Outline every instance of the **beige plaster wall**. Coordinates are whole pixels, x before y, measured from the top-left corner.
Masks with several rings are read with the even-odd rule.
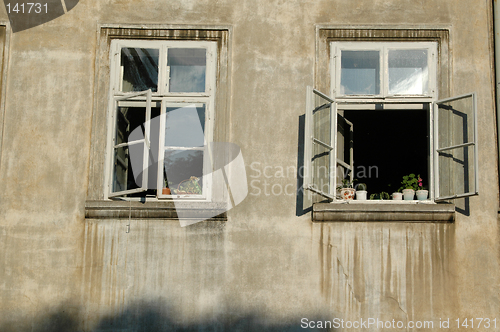
[[[491,9],[488,1],[403,0],[339,1],[208,1],[198,0],[148,1],[81,1],[70,13],[43,25],[9,36],[0,174],[0,331],[112,330],[136,329],[212,328],[216,330],[257,329],[299,330],[301,319],[341,319],[428,320],[486,317],[500,319],[498,197],[497,161],[491,46]],[[341,223],[311,223],[309,214],[297,215],[295,194],[265,195],[264,180],[269,194],[272,184],[296,189],[296,175],[285,171],[298,165],[299,117],[305,113],[305,87],[314,83],[315,55],[315,28],[315,24],[342,26],[449,27],[452,93],[478,92],[480,164],[480,196],[470,198],[470,216],[458,214],[455,224]],[[125,232],[128,220],[83,220],[88,179],[98,23],[220,25],[231,25],[230,140],[240,146],[246,162],[249,181],[255,180],[245,201],[228,213],[228,222],[204,222],[182,229],[176,221],[152,220],[131,220],[129,233]],[[255,176],[267,166],[273,177]],[[0,20],[8,21],[5,10],[0,8]],[[275,174],[282,166],[285,175]]]

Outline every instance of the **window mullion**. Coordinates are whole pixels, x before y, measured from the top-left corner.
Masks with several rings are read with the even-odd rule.
[[[121,47],[119,43],[117,42],[111,48],[111,52],[110,57],[112,61],[113,63],[114,61],[114,66],[111,67],[111,71],[110,76],[112,80],[111,88],[113,92],[121,91],[121,87],[120,86],[121,82],[120,77],[121,79],[120,53]]]
[[[147,188],[148,180],[149,161],[149,157],[151,153],[150,148],[151,144],[150,143],[151,111],[151,106],[152,92],[150,88],[147,92],[146,108],[145,125],[144,139],[145,143],[144,145],[143,164],[143,170],[142,177],[143,175],[142,183],[143,187]]]
[[[331,136],[330,143],[333,148],[330,152],[330,174],[331,172],[330,181],[330,190],[329,194],[331,194],[335,202],[336,198],[336,193],[337,171],[337,132],[338,128],[337,109],[337,105],[335,101],[330,104],[330,114],[331,130],[330,128]]]
[[[429,164],[428,168],[429,178],[429,199],[434,202],[435,192],[435,187],[436,183],[435,180],[436,172],[435,168],[434,140],[438,137],[435,133],[436,123],[435,125],[434,110],[434,103],[428,103],[428,117],[429,122],[428,126],[429,140]]]
[[[331,52],[332,52],[330,56],[331,58],[330,67],[330,71],[334,70],[333,71],[334,73],[340,73],[341,68],[340,68],[338,59],[340,59],[340,54],[338,50],[339,49],[336,45]],[[336,97],[338,93],[338,89],[340,85],[340,75],[336,74],[334,80],[331,80],[332,83],[330,96]]]
[[[160,49],[159,73],[158,91],[161,95],[165,95],[168,91],[168,73],[169,71],[167,65],[167,46],[163,44]]]
[[[166,100],[162,98],[161,106],[160,117],[160,121],[159,146],[158,157],[157,180],[157,197],[164,197],[162,190],[163,189],[164,175],[164,166],[165,144],[165,133],[166,111]]]
[[[380,79],[381,83],[381,92],[383,97],[387,96],[388,94],[388,85],[389,87],[388,80],[388,76],[389,78],[388,71],[388,51],[387,47],[382,47],[381,52],[381,65],[380,63],[381,69]]]

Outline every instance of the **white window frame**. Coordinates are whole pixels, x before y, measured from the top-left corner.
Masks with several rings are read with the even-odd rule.
[[[336,198],[338,154],[337,149],[337,115],[339,111],[351,109],[375,109],[376,104],[383,105],[384,109],[428,109],[429,129],[429,199],[425,201],[382,201],[378,200],[370,201],[352,201],[352,203],[407,203],[433,203],[441,201],[478,195],[478,165],[477,132],[477,104],[475,92],[468,94],[437,101],[437,42],[331,42],[330,47],[331,88],[330,97],[311,87],[307,88],[305,123],[304,165],[305,169],[304,180],[304,188],[324,197],[333,202],[344,203],[347,202]],[[391,49],[403,50],[408,49],[428,49],[429,95],[388,95],[388,54]],[[341,50],[358,50],[363,51],[380,50],[380,95],[340,95],[341,61]],[[331,112],[330,117],[332,125],[331,133],[330,168],[334,165],[331,160],[337,160],[335,167],[330,170],[330,184],[328,194],[313,187],[313,173],[312,164],[313,144],[317,144],[314,139],[313,131],[314,127],[312,112],[314,105],[314,94],[319,95],[331,103]],[[438,157],[441,152],[449,150],[462,148],[471,145],[474,149],[474,178],[475,190],[467,193],[459,193],[452,196],[439,197],[439,170]],[[438,110],[439,104],[457,100],[463,98],[472,98],[472,110],[474,125],[473,141],[450,147],[440,147],[438,141]],[[354,168],[351,151],[350,167]],[[351,171],[351,181],[354,176]]]
[[[334,69],[334,73],[332,76],[330,94],[337,99],[371,98],[375,99],[392,98],[404,98],[435,99],[437,96],[436,91],[437,43],[433,42],[330,42],[330,68]],[[425,95],[421,94],[415,95],[389,94],[389,77],[388,58],[389,50],[427,50],[428,61],[429,87],[428,85],[429,94]],[[348,95],[340,93],[341,81],[341,51],[379,51],[380,81],[380,93],[376,95]]]
[[[116,120],[114,116],[116,104],[116,100],[121,99],[142,100],[146,101],[145,92],[122,92],[120,86],[122,81],[120,64],[121,48],[125,47],[144,48],[156,48],[160,50],[159,55],[158,87],[156,92],[150,92],[150,103],[161,103],[161,115],[165,114],[167,103],[205,103],[205,126],[204,130],[205,148],[213,141],[215,100],[216,87],[217,41],[155,40],[113,39],[111,43],[110,52],[110,90],[108,110],[107,140],[104,195],[105,199],[116,197],[128,200],[143,200],[143,197],[119,197],[132,192],[112,193],[113,169],[113,142],[116,125]],[[169,92],[169,69],[166,64],[169,48],[206,48],[205,92]],[[164,131],[161,129],[158,155],[159,163],[158,170],[157,193],[156,197],[146,197],[147,200],[153,200],[173,198],[194,201],[210,202],[212,198],[211,174],[210,173],[211,157],[207,148],[203,159],[203,195],[162,195],[163,172],[159,170],[163,167]],[[164,115],[161,120],[160,128],[164,128]],[[135,192],[147,190],[142,188],[133,191]],[[146,158],[143,163],[148,163]]]
[[[143,163],[142,186],[134,189],[115,192],[112,191],[113,183],[113,177],[111,177],[111,182],[108,184],[110,189],[108,195],[110,197],[117,197],[129,194],[142,192],[147,190],[148,178],[148,160],[150,145],[150,126],[145,126],[144,138],[135,141],[116,144],[115,137],[117,120],[115,117],[118,107],[119,102],[129,100],[137,103],[136,97],[146,96],[145,119],[145,123],[149,122],[151,118],[151,90],[147,90],[142,92],[137,92],[123,96],[113,96],[113,108],[111,116],[114,122],[112,139],[111,168],[111,172],[114,172],[113,161],[114,163],[114,150],[121,147],[134,145],[137,144],[143,144],[144,148],[143,153]]]
[[[331,200],[335,200],[336,162],[335,164],[336,156],[336,135],[332,135],[337,129],[336,113],[336,105],[335,100],[315,89],[309,86],[307,88],[305,122],[305,129],[304,168],[305,170],[303,188],[304,188],[324,197]],[[318,144],[328,149],[329,161],[329,170],[330,176],[328,185],[329,189],[327,192],[321,190],[321,188],[315,188],[313,184],[313,173],[315,172],[312,161],[313,144]],[[326,142],[323,142],[317,139],[314,135],[314,94],[326,101],[325,105],[330,109],[329,125],[330,127],[330,141]]]
[[[435,118],[435,125],[434,129],[435,133],[435,145],[434,154],[435,181],[436,201],[441,201],[450,200],[478,195],[479,193],[479,169],[477,139],[478,132],[477,117],[477,100],[476,93],[470,93],[436,101],[433,106],[435,110],[434,112]],[[474,163],[474,190],[461,193],[457,193],[448,196],[440,195],[440,189],[439,172],[440,168],[439,161],[439,154],[454,150],[461,149],[468,147],[473,147]],[[438,131],[439,125],[439,113],[438,111],[439,105],[450,102],[461,100],[461,99],[471,98],[472,108],[472,119],[470,119],[473,123],[472,127],[473,131],[472,136],[472,140],[468,140],[461,144],[450,146],[440,146]]]

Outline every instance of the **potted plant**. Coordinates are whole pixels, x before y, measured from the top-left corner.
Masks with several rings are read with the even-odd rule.
[[[364,183],[360,183],[355,186],[356,191],[355,192],[356,196],[356,200],[366,200],[367,198],[367,185]]]
[[[418,188],[418,180],[421,176],[416,176],[413,173],[408,175],[403,176],[402,186],[398,189],[403,191],[402,192],[404,196],[404,200],[413,200],[414,198],[415,192]]]
[[[165,195],[171,195],[171,190],[169,186],[169,184],[173,184],[167,180],[165,176],[164,183],[164,187],[162,189],[162,194]]]
[[[417,188],[416,195],[418,200],[427,200],[428,196],[428,190],[425,190],[424,185],[423,187],[423,182],[422,177],[421,179],[419,175],[418,180],[418,186],[417,184],[418,190]]]
[[[402,200],[402,192],[401,194],[400,189],[396,189],[390,196],[392,199],[393,200]],[[392,184],[388,184],[387,187],[388,187],[391,192],[393,187],[393,185]]]
[[[353,200],[355,195],[356,189],[353,188],[353,182],[357,180],[355,178],[352,182],[347,179],[343,179],[342,181],[342,185],[338,186],[337,189],[340,193],[342,199],[345,200]]]
[[[403,199],[403,195],[400,191],[400,190],[399,188],[396,192],[392,193],[392,199],[395,200],[401,200]]]
[[[192,176],[188,179],[184,180],[180,182],[177,188],[177,190],[174,190],[174,194],[181,195],[201,195],[202,193],[202,189],[199,184],[200,179],[198,177]]]
[[[386,200],[390,199],[390,197],[388,193],[383,191],[384,192],[379,193],[375,193],[370,195],[370,200]]]

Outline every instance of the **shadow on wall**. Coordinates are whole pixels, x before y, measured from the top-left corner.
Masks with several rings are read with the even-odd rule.
[[[304,135],[305,131],[305,115],[301,115],[299,118],[298,141],[297,162],[297,182],[296,205],[296,216],[301,216],[307,213],[312,211],[312,207],[309,203],[305,198],[305,192],[303,187],[304,183],[304,171],[306,171],[304,168],[304,151],[305,139]]]
[[[103,318],[92,328],[83,328],[83,312],[79,310],[67,310],[67,306],[62,305],[51,313],[28,322],[26,318],[13,322],[6,322],[4,318],[0,325],[0,331],[5,332],[73,332],[77,331],[98,332],[125,331],[129,332],[136,331],[152,332],[159,331],[232,331],[262,331],[266,332],[281,331],[286,332],[305,331],[301,326],[301,316],[292,321],[277,323],[269,323],[254,314],[240,315],[240,313],[233,312],[226,314],[222,314],[218,317],[211,320],[191,322],[184,322],[174,315],[166,313],[167,305],[157,302],[142,302],[131,305],[120,314]],[[308,328],[307,331],[327,331],[324,329]]]

